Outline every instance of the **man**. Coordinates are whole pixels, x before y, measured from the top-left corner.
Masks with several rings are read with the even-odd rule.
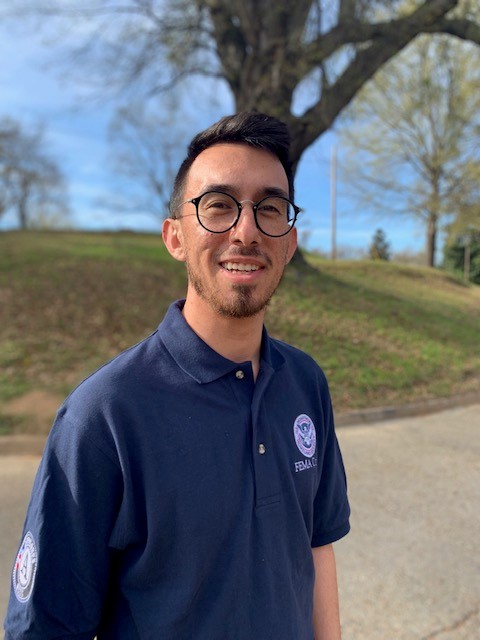
[[[301,352],[268,336],[263,326],[264,312],[296,247],[295,219],[299,210],[293,203],[293,179],[288,156],[289,137],[285,124],[259,113],[243,113],[223,119],[194,138],[175,181],[171,217],[164,222],[163,238],[170,255],[186,264],[188,278],[187,299],[173,304],[156,332],[97,371],[72,393],[58,413],[37,475],[20,548],[13,571],[12,592],[6,623],[7,639],[36,638],[198,640],[338,640],[340,632],[333,542],[348,532],[349,511],[344,470],[334,430],[331,405],[324,375],[312,359]]]

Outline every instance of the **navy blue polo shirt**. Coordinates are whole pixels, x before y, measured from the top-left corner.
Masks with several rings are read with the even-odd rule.
[[[217,354],[190,329],[181,314],[182,302],[172,304],[158,330],[141,343],[123,353],[88,378],[69,396],[60,410],[49,437],[29,505],[22,542],[13,571],[11,596],[6,622],[7,640],[52,638],[148,640],[312,640],[312,595],[314,575],[311,547],[329,544],[349,532],[349,513],[344,468],[335,434],[328,388],[322,371],[308,355],[263,333],[260,370],[255,383],[250,362],[235,363]]]

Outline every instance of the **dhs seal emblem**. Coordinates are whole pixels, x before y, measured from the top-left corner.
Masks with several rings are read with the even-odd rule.
[[[30,598],[33,589],[37,567],[37,552],[35,542],[31,532],[27,532],[25,536],[19,551],[14,565],[12,577],[14,593],[18,601],[25,604]]]
[[[309,416],[305,414],[301,414],[295,419],[294,426],[294,436],[296,444],[301,453],[308,458],[312,458],[316,449],[316,431],[313,422]]]

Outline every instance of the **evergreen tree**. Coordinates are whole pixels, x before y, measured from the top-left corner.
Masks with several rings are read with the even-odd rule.
[[[451,244],[446,246],[444,260],[444,267],[450,271],[462,273],[466,280],[476,284],[480,284],[480,230],[472,230],[467,233],[457,236]]]
[[[372,239],[372,242],[369,248],[369,255],[370,259],[375,260],[382,260],[389,261],[391,256],[390,255],[390,243],[386,240],[386,235],[382,229],[378,228],[375,233]]]

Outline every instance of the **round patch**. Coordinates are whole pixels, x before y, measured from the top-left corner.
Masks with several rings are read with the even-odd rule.
[[[309,458],[310,458],[314,455],[316,448],[316,432],[314,424],[310,417],[304,414],[300,414],[295,420],[294,425],[294,437],[298,448],[302,454]]]
[[[13,582],[13,587],[15,595],[19,602],[24,603],[28,601],[32,592],[34,584],[37,566],[37,551],[34,539],[32,534],[29,530],[25,535],[14,565],[12,578]]]

